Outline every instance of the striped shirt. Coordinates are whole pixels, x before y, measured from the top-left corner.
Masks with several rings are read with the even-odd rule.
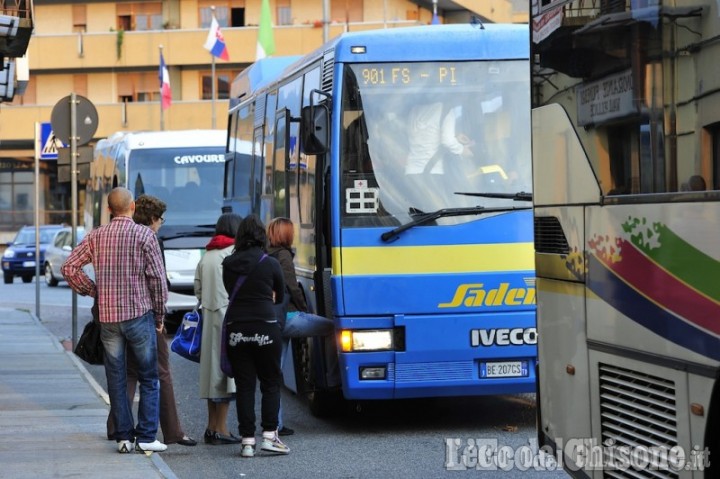
[[[151,310],[155,313],[156,322],[163,321],[168,293],[161,250],[155,233],[147,226],[136,224],[130,217],[120,216],[112,219],[110,223],[93,229],[73,251],[61,268],[61,272],[71,288],[79,294],[97,298],[100,321],[106,323],[116,323],[136,318]],[[91,263],[95,274],[94,282],[82,268]]]

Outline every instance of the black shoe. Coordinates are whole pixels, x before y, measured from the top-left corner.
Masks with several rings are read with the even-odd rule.
[[[178,441],[177,440],[177,444],[185,446],[195,446],[197,445],[197,441],[190,437],[184,434],[183,438]]]
[[[204,442],[207,444],[211,444],[215,435],[215,432],[208,429],[206,429],[204,435]]]
[[[237,444],[241,442],[241,438],[236,436],[232,434],[226,435],[216,432],[215,432],[211,442],[211,444],[216,445],[220,445]]]
[[[278,435],[281,436],[288,436],[293,435],[295,431],[292,429],[284,426],[278,430]]]

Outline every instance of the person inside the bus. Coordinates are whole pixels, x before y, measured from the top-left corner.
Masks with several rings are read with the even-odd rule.
[[[444,174],[446,165],[443,160],[452,155],[465,158],[474,156],[472,148],[475,144],[462,124],[468,117],[462,105],[439,101],[417,105],[411,108],[408,120],[408,130],[409,150],[405,174],[419,174],[423,173],[438,174]]]
[[[424,210],[445,206],[448,202],[443,193],[446,189],[446,181],[438,177],[456,168],[445,163],[450,160],[471,158],[473,142],[465,135],[460,134],[459,120],[462,116],[462,107],[451,103],[436,100],[431,102],[413,106],[410,110],[407,123],[408,151],[405,174],[414,177],[409,207]]]

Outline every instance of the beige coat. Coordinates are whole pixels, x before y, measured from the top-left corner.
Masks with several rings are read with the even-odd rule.
[[[232,252],[233,246],[219,250],[211,250],[206,252],[197,266],[194,282],[194,290],[196,296],[202,304],[202,341],[199,374],[199,390],[201,398],[212,399],[228,398],[235,393],[235,386],[234,381],[223,374],[220,367],[221,339],[222,323],[228,303],[228,295],[225,289],[222,278],[222,260]]]

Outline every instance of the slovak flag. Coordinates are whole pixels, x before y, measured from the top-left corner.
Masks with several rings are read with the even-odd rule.
[[[213,56],[229,61],[229,54],[217,20],[213,16],[209,33],[204,46]]]
[[[172,99],[170,83],[169,74],[162,52],[160,54],[159,81],[160,79],[161,105],[163,111],[171,106],[171,99]]]

